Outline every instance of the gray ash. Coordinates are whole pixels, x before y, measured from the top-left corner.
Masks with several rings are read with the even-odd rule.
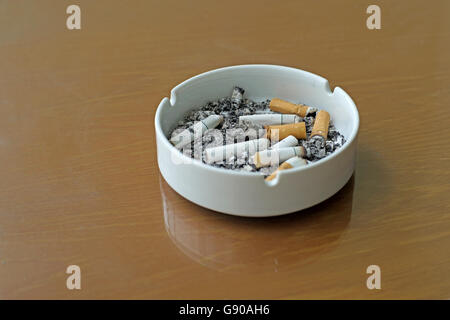
[[[201,107],[190,112],[179,122],[177,127],[171,132],[171,136],[179,133],[185,129],[189,128],[197,122],[206,118],[211,115],[222,115],[224,119],[222,123],[215,129],[209,129],[204,132],[202,136],[195,138],[191,144],[183,149],[184,154],[193,158],[201,160],[206,163],[204,150],[210,147],[219,146],[225,144],[231,144],[247,140],[262,138],[265,133],[263,126],[246,121],[239,123],[239,116],[258,114],[275,114],[269,109],[270,99],[258,102],[243,97],[245,90],[239,87],[234,87],[231,97],[222,98],[216,101],[212,101]],[[317,142],[311,138],[310,141],[302,139],[298,141],[300,146],[304,146],[309,151],[307,157],[308,162],[314,162],[323,158],[329,155],[342,146],[346,141],[344,137],[334,126],[331,120],[329,128],[327,141]],[[265,167],[258,169],[250,162],[250,158],[247,153],[238,158],[234,158],[210,164],[215,167],[236,170],[241,170],[251,172],[258,172],[265,175],[272,173],[277,167]],[[313,113],[304,118],[307,134],[309,137],[313,127],[316,115],[317,114]],[[320,150],[313,149],[320,144]]]

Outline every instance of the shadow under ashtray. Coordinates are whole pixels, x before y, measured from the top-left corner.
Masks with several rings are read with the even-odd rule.
[[[299,212],[277,217],[267,218],[247,218],[225,215],[199,206],[181,197],[160,177],[160,186],[163,204],[165,226],[170,237],[177,247],[193,260],[203,265],[220,271],[237,272],[253,272],[257,271],[282,272],[317,260],[325,253],[331,251],[338,246],[340,237],[346,229],[351,218],[354,182],[354,175],[341,190],[332,197],[317,205]]]

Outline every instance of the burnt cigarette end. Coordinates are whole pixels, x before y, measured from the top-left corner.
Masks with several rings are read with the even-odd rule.
[[[235,108],[240,106],[243,100],[243,96],[245,91],[243,88],[236,86],[233,89],[231,97],[231,102],[233,106]]]
[[[242,88],[238,86],[235,86],[233,89],[233,93],[235,93],[235,92],[240,94],[242,97],[243,95],[245,92],[246,91]]]
[[[326,156],[326,139],[319,135],[317,135],[312,137],[307,141],[307,154],[309,154],[309,157],[315,157],[320,159]]]

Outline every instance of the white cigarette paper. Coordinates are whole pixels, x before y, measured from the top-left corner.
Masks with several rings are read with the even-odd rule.
[[[284,162],[290,164],[292,168],[300,167],[305,166],[307,165],[307,161],[305,159],[298,157],[295,157],[291,158]]]
[[[301,146],[296,147],[279,148],[268,150],[264,150],[256,153],[253,158],[255,166],[258,168],[274,165],[278,165],[283,162],[293,157],[305,157],[305,148]]]
[[[271,142],[266,138],[261,138],[242,142],[234,144],[230,144],[216,147],[209,148],[205,150],[205,159],[207,163],[220,162],[218,161],[227,160],[232,157],[240,157],[245,151],[251,156],[255,154],[256,152],[264,150],[268,148]]]
[[[272,146],[271,149],[282,148],[293,147],[298,145],[298,139],[295,137],[291,135],[288,136]]]
[[[262,125],[276,125],[289,124],[296,123],[302,121],[302,118],[297,115],[293,114],[260,114],[256,115],[248,115],[239,117],[239,122],[241,125],[243,121],[249,121],[255,124]]]
[[[197,122],[190,127],[194,132],[193,134],[189,129],[182,130],[182,132],[172,137],[170,141],[176,148],[180,149],[194,140],[194,134],[199,135],[203,134],[206,130],[215,128],[223,121],[223,117],[219,115],[211,115],[206,118]]]

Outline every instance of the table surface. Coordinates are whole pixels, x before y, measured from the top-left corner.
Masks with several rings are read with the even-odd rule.
[[[66,29],[66,8],[72,1],[8,1],[0,4],[0,299],[92,298],[173,299],[219,298],[290,299],[329,298],[333,299],[450,298],[450,223],[449,208],[450,146],[450,57],[450,1],[376,1],[381,9],[381,30],[369,30],[366,26],[368,4],[363,1],[160,1],[76,1],[81,7],[81,30]],[[171,189],[158,172],[153,120],[157,106],[176,84],[196,74],[226,65],[262,63],[292,66],[320,74],[347,91],[357,103],[361,119],[356,172],[348,184],[332,198],[312,208],[278,218],[255,219],[227,216],[204,209],[182,198]],[[81,290],[66,289],[66,267],[77,264],[81,269]],[[369,290],[366,286],[368,265],[381,267],[381,290]]]

